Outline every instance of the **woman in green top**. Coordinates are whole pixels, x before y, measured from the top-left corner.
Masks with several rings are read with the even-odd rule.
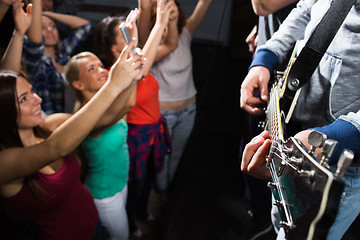
[[[85,184],[93,195],[95,204],[98,210],[101,223],[106,229],[109,234],[111,239],[127,240],[129,235],[128,230],[128,222],[125,208],[127,195],[127,185],[129,165],[129,155],[127,143],[127,125],[125,121],[121,119],[131,107],[136,103],[129,98],[135,85],[133,85],[127,89],[128,93],[122,101],[127,101],[126,107],[115,114],[117,106],[115,101],[113,105],[113,111],[108,111],[108,117],[103,118],[106,124],[99,122],[98,124],[103,126],[91,132],[84,140],[81,145],[88,160],[88,171]],[[105,83],[108,77],[108,71],[104,68],[102,63],[97,56],[89,52],[82,52],[72,57],[66,66],[65,71],[67,80],[74,89],[77,100],[82,105],[86,104],[92,97]]]

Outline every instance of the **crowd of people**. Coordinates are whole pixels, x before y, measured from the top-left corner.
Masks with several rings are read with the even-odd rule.
[[[110,239],[128,239],[132,237],[141,238],[142,232],[136,225],[135,218],[149,219],[153,217],[146,211],[150,192],[154,188],[160,192],[166,192],[169,187],[186,142],[192,129],[195,115],[195,94],[190,47],[191,37],[203,19],[212,0],[199,0],[192,16],[187,21],[179,2],[174,0],[167,1],[138,0],[139,9],[134,9],[126,16],[109,16],[100,21],[94,31],[94,48],[84,52],[76,52],[92,31],[89,20],[72,15],[79,9],[81,1],[63,1],[35,0],[23,2],[19,0],[3,0],[1,4],[1,20],[10,13],[12,19],[5,19],[13,28],[13,32],[2,52],[1,69],[1,107],[7,116],[3,118],[1,141],[1,218],[10,227],[4,234],[17,239],[22,231],[13,231],[12,225],[20,229],[22,218],[28,220],[32,229],[25,233],[28,239],[101,239],[106,236]],[[191,113],[191,122],[182,117],[173,121],[173,126],[169,128],[163,109]],[[175,98],[166,100],[166,104],[162,104],[158,92],[172,90],[182,94]],[[131,35],[132,41],[126,43],[119,27],[124,22]],[[172,74],[161,77],[171,86],[163,86],[159,80],[161,74],[170,69],[180,75],[174,80]],[[155,65],[162,62],[173,62],[156,70],[159,77],[152,74]],[[187,130],[171,131],[181,121]],[[178,61],[184,62],[186,66],[177,66]],[[181,32],[186,32],[186,39],[182,37]],[[174,160],[168,158],[175,153]],[[164,176],[160,184],[159,175]],[[186,59],[180,53],[185,51]],[[18,219],[13,220],[15,212]]]
[[[194,126],[196,113],[196,88],[194,83],[191,47],[192,37],[202,22],[213,0],[198,0],[192,13],[186,17],[179,0],[138,0],[138,7],[125,16],[110,16],[103,19],[93,28],[88,20],[74,15],[83,1],[19,0],[0,0],[0,21],[9,23],[4,31],[5,46],[1,46],[0,79],[0,108],[3,113],[0,138],[0,216],[7,229],[4,233],[14,240],[23,234],[29,239],[104,239],[140,239],[143,234],[135,219],[153,220],[154,216],[147,209],[150,193],[153,189],[164,194],[172,190],[174,178],[184,150]],[[258,24],[246,40],[254,58],[246,78],[242,79],[240,105],[248,114],[244,145],[240,147],[242,156],[241,169],[247,184],[249,210],[251,214],[270,220],[271,196],[263,179],[271,179],[265,162],[271,144],[269,133],[254,130],[253,125],[263,113],[262,107],[269,98],[268,85],[275,69],[282,67],[295,42],[307,40],[322,17],[331,4],[331,0],[274,0],[264,1],[252,0],[254,12],[260,16]],[[309,147],[307,137],[313,128],[338,141],[338,152],[347,147],[356,154],[353,163],[345,175],[346,185],[342,195],[338,214],[326,239],[340,239],[360,212],[358,197],[360,191],[359,180],[360,128],[359,95],[356,87],[357,67],[359,60],[359,17],[360,1],[356,1],[308,84],[304,86],[290,123],[300,127],[295,137]],[[273,208],[273,224],[279,239],[287,239],[286,231],[279,227],[278,212]],[[93,31],[94,47],[84,52],[76,52]],[[125,23],[133,40],[126,42],[120,28]],[[328,163],[335,166],[339,152]]]

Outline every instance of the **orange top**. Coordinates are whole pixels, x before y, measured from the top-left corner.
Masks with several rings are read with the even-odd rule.
[[[134,124],[157,124],[161,116],[159,100],[159,86],[157,81],[152,74],[149,73],[146,77],[137,83],[137,90],[136,103],[134,107],[127,113],[127,122]]]

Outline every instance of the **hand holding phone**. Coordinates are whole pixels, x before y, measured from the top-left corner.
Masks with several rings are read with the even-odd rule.
[[[129,31],[127,27],[126,28],[126,23],[124,22],[122,22],[119,27],[124,39],[127,45],[128,44],[130,43],[132,39]],[[131,51],[130,51],[133,56],[135,53],[135,49],[136,48],[132,47]]]

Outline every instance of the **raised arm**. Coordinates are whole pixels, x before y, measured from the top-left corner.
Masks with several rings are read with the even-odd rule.
[[[169,18],[167,33],[164,38],[162,44],[159,45],[157,49],[156,56],[154,62],[157,62],[167,56],[178,47],[179,33],[178,28],[179,10],[176,5],[176,7],[171,12]]]
[[[23,45],[23,40],[25,33],[29,27],[31,23],[32,11],[32,4],[27,5],[26,14],[23,9],[23,4],[21,0],[17,0],[13,6],[13,14],[15,25],[15,30],[4,55],[1,62],[0,68],[17,72],[21,71],[20,70]]]
[[[43,14],[55,20],[56,21],[68,26],[69,27],[73,29],[89,24],[89,21],[83,18],[81,18],[76,16],[65,14],[57,13],[49,11],[44,11]]]
[[[203,20],[212,1],[213,0],[199,0],[191,16],[187,19],[186,23],[186,27],[192,36],[194,34],[197,29],[200,25]]]
[[[260,16],[266,16],[279,10],[289,5],[298,1],[299,0],[252,0],[252,6],[255,13],[256,14]]]
[[[140,9],[140,15],[138,19],[139,42],[139,46],[143,47],[150,33],[151,29],[151,18],[152,12],[153,0],[138,0],[138,9]]]
[[[130,95],[133,93],[136,86],[136,81],[134,81],[125,90],[121,92],[110,106],[95,125],[89,135],[95,137],[103,130],[119,121],[135,104],[135,100],[132,104],[128,104],[129,102],[128,100]],[[52,132],[63,123],[72,116],[72,114],[64,113],[56,113],[50,115],[46,118],[42,127],[43,128],[50,132]],[[136,96],[136,90],[135,92],[135,98]]]
[[[97,136],[101,131],[117,122],[126,115],[129,110],[135,105],[135,102],[128,101],[130,96],[135,93],[135,99],[136,97],[136,82],[133,82],[130,86],[121,93],[103,115],[99,121],[96,124],[94,128],[91,132],[90,135],[95,136]]]
[[[35,43],[41,43],[42,41],[42,1],[40,0],[32,0],[32,6],[33,4],[32,11],[32,21],[30,26],[27,32],[27,37],[28,35],[29,40]]]
[[[121,55],[110,71],[109,79],[105,84],[87,104],[55,130],[46,140],[38,144],[22,148],[10,148],[0,152],[0,185],[5,185],[23,178],[35,172],[59,158],[68,154],[86,137],[107,109],[122,91],[124,91],[141,73],[141,69],[142,63],[139,56],[127,60],[128,48],[125,48]]]
[[[165,0],[158,0],[157,8],[156,21],[154,26],[152,29],[143,49],[143,55],[147,58],[147,62],[144,70],[144,74],[147,75],[156,57],[157,59],[161,53],[162,57],[168,55],[171,51],[175,50],[177,46],[177,35],[172,40],[174,44],[165,43],[165,46],[160,45],[161,40],[164,33],[165,29],[169,22],[170,14],[177,12],[177,8],[175,2],[171,0],[165,4]],[[177,21],[171,20],[176,24]]]

